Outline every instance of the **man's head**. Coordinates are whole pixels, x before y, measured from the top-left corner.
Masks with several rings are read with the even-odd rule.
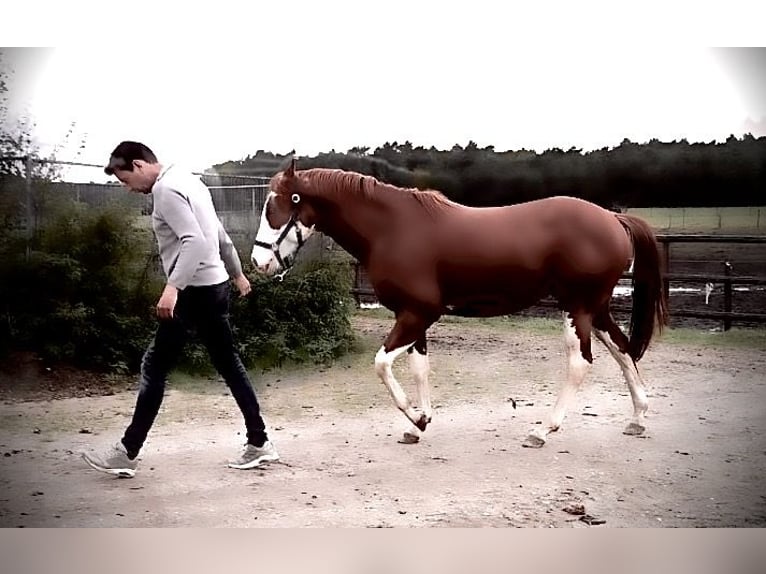
[[[150,193],[152,187],[156,181],[161,168],[153,151],[142,143],[131,141],[123,141],[113,150],[108,165],[103,169],[107,175],[113,175],[130,190],[143,193]]]

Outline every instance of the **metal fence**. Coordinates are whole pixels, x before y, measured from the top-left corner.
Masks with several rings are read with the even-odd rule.
[[[93,169],[93,179],[104,178],[102,165],[21,157],[0,157],[0,167],[6,167],[2,171],[5,175],[0,193],[0,200],[16,201],[23,209],[18,224],[27,236],[27,251],[36,229],[39,229],[60,199],[70,199],[95,208],[100,208],[116,204],[135,210],[145,218],[140,218],[141,224],[149,225],[153,199],[151,194],[145,195],[127,192],[123,186],[116,182],[95,183],[66,181],[60,177],[52,177],[56,169],[71,166]],[[225,228],[239,249],[241,256],[245,256],[256,235],[262,210],[268,191],[269,177],[264,177],[207,172],[197,174],[208,187],[218,214]],[[301,254],[301,258],[318,257],[337,248],[332,240],[318,234],[308,242]]]
[[[766,236],[717,235],[703,234],[672,234],[658,233],[657,237],[663,252],[663,281],[671,318],[700,319],[721,323],[723,330],[729,330],[734,323],[742,325],[766,325],[766,268],[763,261]],[[722,271],[715,273],[704,267],[702,272],[674,271],[675,266],[670,247],[685,243],[710,245],[719,244],[743,245],[757,248],[761,254],[758,262],[750,268],[754,275],[739,275],[734,273],[730,262],[726,260],[716,262]],[[377,305],[377,299],[368,276],[363,267],[357,261],[352,293],[358,305]],[[612,311],[619,313],[631,313],[632,307],[626,303],[632,294],[631,283],[632,273],[625,273],[613,295]],[[553,298],[547,297],[520,314],[558,316],[557,303]],[[710,294],[715,294],[716,305],[710,306]],[[690,284],[705,286],[694,289],[683,287]],[[716,250],[708,248],[713,258]],[[697,294],[689,296],[689,292]],[[689,268],[685,265],[681,269]]]
[[[766,226],[766,209],[762,206],[751,206],[747,207],[715,207],[629,208],[627,212],[641,217],[652,223],[656,229],[665,230],[676,230],[686,233],[703,233],[711,231],[724,230],[739,233],[761,233]]]

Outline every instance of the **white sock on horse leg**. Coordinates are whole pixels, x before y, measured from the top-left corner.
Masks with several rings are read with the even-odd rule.
[[[414,423],[419,417],[414,407],[399,383],[393,375],[392,368],[393,361],[401,355],[411,345],[405,345],[387,353],[382,345],[375,357],[375,371],[387,388],[396,406]]]
[[[595,332],[598,339],[602,342],[619,365],[629,389],[634,407],[634,415],[633,422],[628,426],[628,430],[633,434],[639,434],[643,431],[644,425],[644,415],[648,408],[648,401],[643,382],[636,366],[631,357],[626,353],[621,352],[618,346],[611,338],[607,332],[596,330]]]

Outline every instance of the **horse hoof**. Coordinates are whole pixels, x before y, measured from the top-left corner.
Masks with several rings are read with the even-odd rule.
[[[624,429],[623,434],[631,436],[638,436],[643,434],[646,430],[644,426],[634,422],[632,422]]]
[[[418,420],[418,421],[414,423],[415,425],[421,432],[426,430],[427,424],[429,423],[429,419],[427,418],[425,414],[422,414]]]
[[[529,434],[523,442],[521,447],[528,448],[541,448],[545,444],[545,440],[540,437],[533,434]]]
[[[413,433],[408,432],[404,432],[402,438],[397,441],[401,444],[415,444],[419,442],[420,438],[419,436]]]

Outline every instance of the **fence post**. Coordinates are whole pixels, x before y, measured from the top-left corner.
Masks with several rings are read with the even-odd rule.
[[[732,312],[732,282],[730,278],[732,274],[732,266],[727,260],[724,264],[724,275],[727,277],[724,282],[724,310],[727,314]],[[724,318],[724,331],[730,330],[731,326],[731,318],[728,316]]]
[[[26,260],[29,261],[31,254],[31,245],[33,237],[33,221],[34,215],[32,195],[32,158],[28,156],[25,159],[25,175],[26,179],[25,183],[26,193],[26,217],[27,221],[26,240]]]
[[[355,261],[355,267],[354,288],[355,286],[354,294],[354,298],[356,303],[356,307],[359,308],[361,305],[361,296],[359,290],[362,286],[361,267],[359,261]]]
[[[664,267],[663,285],[665,300],[668,306],[669,311],[670,301],[669,284],[670,282],[668,278],[670,271],[670,241],[665,240],[662,244],[663,246],[663,269]]]

